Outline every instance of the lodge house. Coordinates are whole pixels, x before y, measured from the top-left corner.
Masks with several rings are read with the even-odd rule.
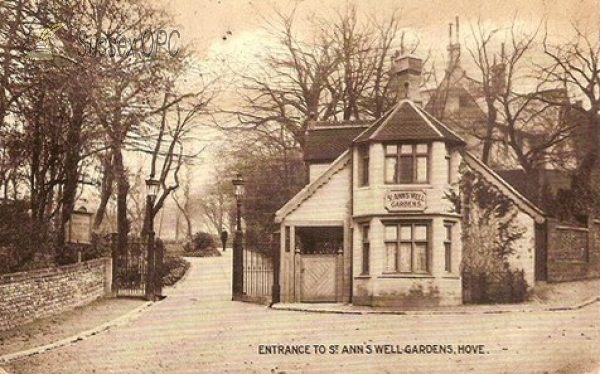
[[[305,161],[308,165],[309,183],[277,212],[275,219],[280,225],[280,278],[282,302],[337,302],[376,306],[434,306],[455,305],[463,303],[463,290],[461,269],[463,257],[464,206],[461,213],[449,197],[458,191],[462,167],[474,172],[509,201],[514,209],[513,220],[521,230],[511,245],[512,251],[506,257],[506,267],[520,271],[529,288],[545,277],[547,233],[542,229],[547,221],[544,212],[499,175],[470,153],[463,138],[424,109],[419,88],[422,62],[417,56],[406,55],[395,58],[393,70],[398,82],[398,102],[380,118],[372,122],[310,122],[306,136]]]

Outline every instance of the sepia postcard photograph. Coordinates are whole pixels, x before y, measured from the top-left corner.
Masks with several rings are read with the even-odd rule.
[[[215,373],[296,374],[325,373],[488,374],[600,374],[600,0],[421,0],[0,0],[0,374],[210,374]]]

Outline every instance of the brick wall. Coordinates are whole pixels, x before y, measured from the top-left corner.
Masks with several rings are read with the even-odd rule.
[[[90,261],[58,267],[25,272],[0,275],[0,332],[35,320],[57,314],[91,302],[109,293],[111,284],[111,259],[96,259]]]
[[[600,277],[600,221],[590,221],[587,228],[567,226],[560,223],[555,220],[548,219],[547,232],[548,238],[547,243],[547,270],[548,274],[547,281],[554,282],[569,281],[596,278]]]

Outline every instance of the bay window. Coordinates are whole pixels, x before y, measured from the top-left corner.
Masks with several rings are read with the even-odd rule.
[[[384,239],[386,251],[386,255],[385,272],[412,273],[427,273],[429,270],[428,257],[429,259],[429,224],[421,222],[401,222],[403,223],[384,224]]]

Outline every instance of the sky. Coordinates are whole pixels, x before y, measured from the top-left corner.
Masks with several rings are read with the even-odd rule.
[[[417,31],[423,45],[430,45],[435,48],[444,48],[447,41],[448,23],[453,22],[456,15],[460,17],[463,35],[467,34],[469,22],[476,22],[478,18],[495,25],[505,25],[515,18],[524,23],[537,24],[542,18],[547,17],[552,33],[559,34],[569,30],[569,21],[587,18],[596,25],[600,25],[600,0],[562,0],[558,1],[540,0],[511,1],[503,0],[434,0],[412,1],[390,0],[364,0],[355,2],[362,14],[385,13],[385,9],[401,9],[403,24]],[[209,52],[221,49],[232,50],[231,44],[235,45],[234,52],[239,55],[247,54],[260,45],[261,33],[266,24],[273,19],[273,9],[286,11],[298,6],[299,23],[314,15],[326,17],[349,2],[348,0],[159,0],[153,0],[174,14],[176,23],[180,25],[183,40],[194,41],[199,56],[206,56]]]
[[[196,73],[188,81],[193,87],[194,77],[198,79],[198,71],[207,76],[220,72],[224,64],[239,62],[246,64],[257,62],[257,53],[268,53],[269,45],[264,31],[274,19],[275,9],[286,13],[297,7],[296,24],[300,33],[310,33],[310,19],[317,17],[333,17],[335,11],[349,4],[347,0],[149,0],[174,15],[173,28],[180,32],[182,43],[191,44],[196,57]],[[549,33],[552,37],[561,38],[571,34],[571,22],[600,29],[600,0],[562,0],[558,1],[540,0],[513,1],[503,0],[436,0],[426,1],[376,0],[355,1],[360,16],[374,15],[383,16],[392,9],[400,10],[404,27],[419,38],[421,53],[426,53],[431,48],[433,58],[443,67],[448,43],[448,24],[455,21],[456,16],[460,16],[460,43],[465,47],[469,46],[469,28],[479,21],[489,28],[503,28],[514,22],[525,30],[534,30],[543,20],[547,21]],[[194,171],[193,189],[197,194],[206,183],[210,183],[214,153],[210,147],[202,156],[203,160]],[[215,133],[207,129],[210,138]],[[167,207],[167,212],[173,212],[172,208]]]

